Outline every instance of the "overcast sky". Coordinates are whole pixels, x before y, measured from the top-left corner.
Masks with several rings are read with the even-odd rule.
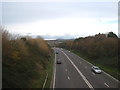
[[[68,39],[73,38],[82,37],[90,35],[94,35],[100,33],[106,33],[112,31],[118,35],[118,0],[100,0],[99,2],[94,0],[90,1],[91,0],[84,0],[86,1],[81,0],[81,2],[77,0],[69,0],[71,1],[65,0],[57,0],[60,2],[57,2],[53,0],[51,0],[51,2],[47,0],[40,0],[40,2],[32,0],[29,0],[32,2],[25,2],[21,1],[21,2],[18,0],[20,2],[12,2],[13,0],[10,2],[6,2],[8,1],[6,0],[3,2],[2,3],[2,26],[3,26],[8,29],[11,33],[14,33],[24,35],[30,35],[34,36],[39,35],[46,39],[54,39],[61,38]]]

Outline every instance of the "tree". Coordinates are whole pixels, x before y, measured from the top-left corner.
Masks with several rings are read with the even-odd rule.
[[[109,32],[107,36],[107,37],[111,37],[118,38],[118,37],[115,33],[111,32]]]
[[[26,37],[22,37],[21,40],[26,41]]]

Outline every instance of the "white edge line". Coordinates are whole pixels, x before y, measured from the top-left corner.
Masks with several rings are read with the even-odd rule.
[[[62,51],[62,52],[68,59],[78,72],[85,82],[91,90],[95,90],[94,89],[91,84],[90,84],[86,78],[79,70],[76,66],[66,54]]]
[[[116,81],[120,83],[120,81],[113,77],[109,74],[102,70],[106,75],[110,77]]]
[[[55,82],[56,72],[56,53],[55,56],[55,61],[54,65],[55,63],[54,70],[54,75],[53,86],[53,90],[54,90],[55,86]]]
[[[104,74],[105,74],[113,79],[118,82],[120,82],[120,81],[115,78],[109,74],[102,70]],[[87,61],[77,55],[73,53],[73,54],[77,56],[84,61],[93,66],[94,66],[94,65]]]
[[[67,69],[64,70],[67,72]]]

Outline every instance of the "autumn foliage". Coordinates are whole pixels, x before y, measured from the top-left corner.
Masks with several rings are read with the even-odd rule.
[[[117,34],[116,36],[113,32],[111,33],[111,32],[107,34],[109,35],[104,34],[100,34],[100,33],[93,36],[83,37],[78,38],[73,41],[68,40],[68,41],[65,42],[60,44],[59,46],[63,48],[64,48],[74,51],[72,52],[76,52],[84,57],[88,58],[90,62],[92,62],[97,65],[99,65],[103,67],[107,70],[111,72],[112,74],[116,74],[113,76],[117,76],[118,72],[118,39]]]
[[[21,36],[15,37],[17,36],[12,35],[6,30],[4,28],[0,28],[0,30],[2,33],[2,54],[3,72],[3,88],[26,88],[35,87],[31,85],[35,84],[33,83],[40,82],[42,83],[39,83],[39,87],[43,87],[41,86],[44,81],[41,80],[44,80],[43,74],[45,71],[45,69],[50,61],[49,59],[50,59],[52,53],[51,53],[52,51],[46,42],[46,41],[41,38],[34,38],[26,36],[24,37],[19,37]]]

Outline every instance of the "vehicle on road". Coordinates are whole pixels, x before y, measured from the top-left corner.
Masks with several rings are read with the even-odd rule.
[[[57,61],[57,64],[61,64],[61,60],[59,58]]]
[[[92,66],[92,71],[97,74],[103,73],[102,72],[102,71],[99,67],[95,66]]]

